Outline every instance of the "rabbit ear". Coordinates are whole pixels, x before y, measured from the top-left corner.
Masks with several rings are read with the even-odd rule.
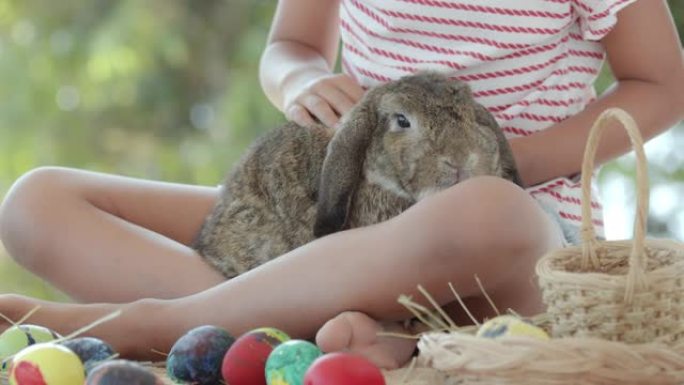
[[[499,159],[504,168],[502,177],[507,179],[524,188],[522,180],[517,170],[514,158],[509,143],[492,114],[483,106],[478,103],[474,103],[476,120],[479,125],[489,128],[496,136],[499,149]]]
[[[314,236],[320,237],[343,229],[347,222],[351,201],[362,176],[362,168],[370,140],[377,123],[375,103],[371,102],[375,99],[370,93],[351,110],[332,139],[328,146],[327,154],[322,167],[317,205],[317,215],[314,227]]]

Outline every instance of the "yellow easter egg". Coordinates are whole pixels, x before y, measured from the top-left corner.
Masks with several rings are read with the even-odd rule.
[[[497,338],[509,336],[524,336],[547,340],[550,338],[544,330],[534,325],[527,321],[511,315],[502,315],[489,320],[483,324],[481,326],[476,334],[477,337],[490,338],[496,339]]]
[[[83,384],[85,380],[85,371],[83,365],[77,355],[67,348],[55,343],[48,342],[33,345],[24,349],[14,356],[11,363],[9,381],[10,385],[26,385],[30,384],[53,385],[70,385]]]

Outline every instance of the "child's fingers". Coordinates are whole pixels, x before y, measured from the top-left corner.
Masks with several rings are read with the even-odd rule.
[[[354,80],[345,74],[339,74],[323,79],[310,87],[312,91],[322,96],[331,103],[332,107],[338,107],[344,111],[336,110],[341,114],[343,114],[359,101],[365,92],[363,88]]]
[[[352,102],[354,104],[360,100],[366,91],[353,79],[347,75],[342,75],[336,79],[337,87],[345,93]]]
[[[324,98],[317,94],[307,93],[300,98],[301,105],[305,107],[311,115],[312,115],[325,125],[332,128],[336,125],[339,119],[338,116],[330,105]]]
[[[294,122],[299,125],[307,127],[316,123],[305,107],[297,103],[292,103],[286,110],[285,114],[287,119]]]
[[[363,95],[365,91],[355,80],[344,74],[338,74],[319,78],[311,82],[301,89],[291,91],[295,96],[286,108],[286,117],[300,125],[309,126],[318,121],[328,127],[335,128],[339,121],[340,117],[351,109]]]
[[[332,108],[336,113],[339,116],[343,115],[353,107],[355,103],[346,93],[339,89],[334,87],[327,87],[319,91],[318,90],[318,95],[324,99]]]

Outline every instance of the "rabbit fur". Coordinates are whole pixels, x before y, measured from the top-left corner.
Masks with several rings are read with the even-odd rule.
[[[469,87],[464,83],[433,72],[426,72],[404,77],[369,90],[358,104],[346,115],[335,132],[321,125],[305,128],[290,122],[267,133],[255,142],[227,177],[216,205],[205,221],[192,247],[228,279],[243,273],[318,237],[344,229],[374,224],[395,216],[426,196],[476,175],[496,175],[521,184],[507,140],[489,112],[473,100]]]

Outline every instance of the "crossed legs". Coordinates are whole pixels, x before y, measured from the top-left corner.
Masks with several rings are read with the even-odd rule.
[[[211,209],[219,189],[149,181],[72,169],[50,167],[33,170],[22,177],[13,185],[0,208],[0,238],[8,252],[18,263],[54,285],[76,300],[84,302],[127,302],[142,298],[174,298],[206,289],[223,281],[223,277],[207,265],[188,247],[204,218]]]
[[[36,170],[16,183],[0,210],[0,233],[8,250],[19,262],[81,301],[102,303],[80,305],[44,303],[30,321],[67,333],[119,308],[124,311],[120,318],[91,330],[90,334],[110,341],[124,357],[150,358],[152,349],[166,351],[179,336],[192,327],[204,324],[221,325],[236,335],[259,326],[275,326],[298,338],[315,338],[324,350],[352,349],[361,352],[382,366],[392,367],[405,361],[413,346],[377,338],[374,333],[383,325],[409,318],[411,314],[396,301],[400,293],[419,299],[417,284],[424,286],[440,304],[448,305],[454,298],[447,284],[451,282],[479,317],[491,315],[473,278],[477,274],[499,307],[510,307],[525,315],[541,311],[541,300],[533,276],[534,264],[543,253],[561,244],[550,220],[528,194],[505,180],[489,177],[474,178],[422,201],[394,219],[373,226],[336,233],[303,246],[234,279],[224,282],[187,247],[216,198],[216,189],[156,183],[62,169]],[[0,296],[0,312],[16,319],[37,302],[24,297]],[[458,322],[467,322],[461,314],[453,314]],[[50,196],[52,207],[45,201]]]

